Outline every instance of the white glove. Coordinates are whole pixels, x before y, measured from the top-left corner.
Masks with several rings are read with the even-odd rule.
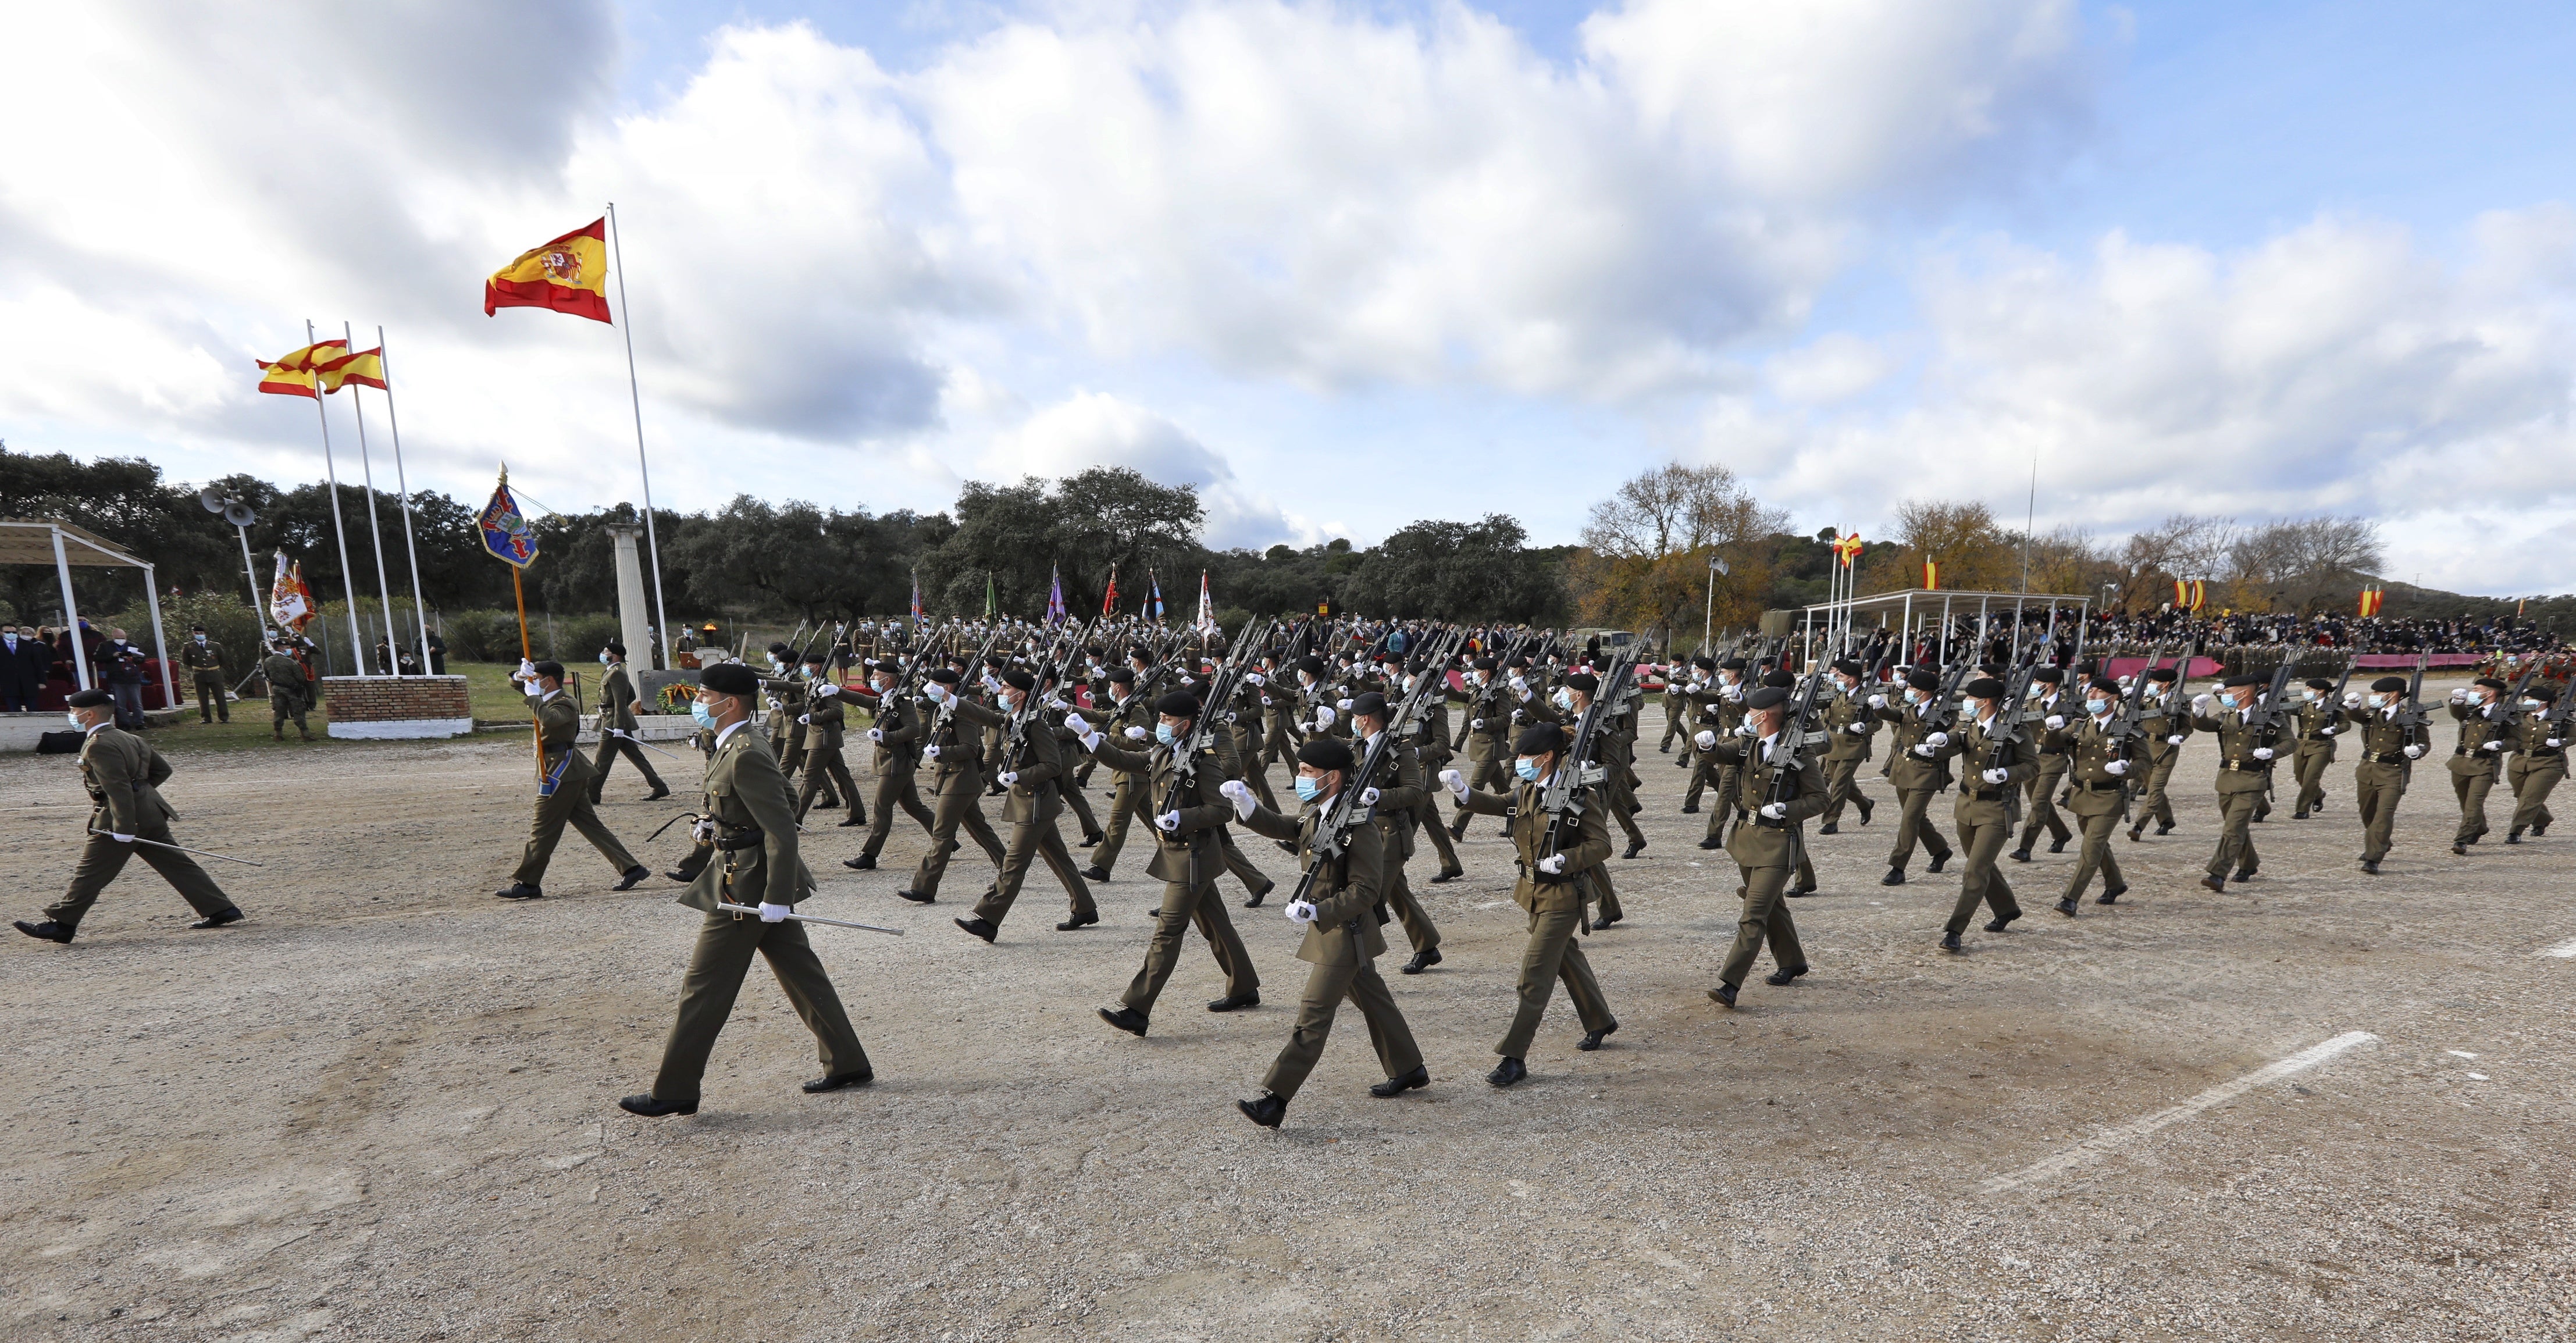
[[[535,666],[532,660],[524,658],[514,674],[512,679],[533,679],[536,675]]]
[[[2010,777],[2009,770],[2001,768],[1991,768],[1982,772],[1981,777],[1986,783],[1998,785],[2008,782]]]
[[[2544,746],[2551,749],[2561,748],[2564,744],[2563,738],[2546,738],[2544,741]]]
[[[1863,722],[1854,722],[1846,727],[1846,732],[1851,735],[1866,735],[1869,729],[1867,724]]]
[[[1318,911],[1316,906],[1308,900],[1299,899],[1291,901],[1284,910],[1284,916],[1291,924],[1301,927],[1312,925],[1316,920]]]
[[[1508,684],[1515,692],[1522,692],[1525,696],[1527,689],[1526,681],[1522,676],[1515,674],[1509,678]]]
[[[1539,860],[1535,865],[1539,871],[1552,875],[1561,874],[1565,865],[1565,854],[1552,854]]]
[[[2275,752],[2271,747],[2257,747],[2250,753],[2256,760],[2268,761],[2274,758]]]
[[[2338,726],[2329,725],[2319,728],[2319,735],[2324,736],[2332,736],[2340,730]]]
[[[981,675],[980,682],[981,686],[988,691],[997,695],[1002,691],[1003,683],[993,673],[988,670]]]
[[[1360,805],[1364,807],[1374,806],[1379,800],[1381,795],[1378,789],[1373,787],[1363,788],[1359,796]]]
[[[811,714],[800,714],[796,721],[801,725],[810,725],[811,721]]]
[[[1104,734],[1095,731],[1082,735],[1078,738],[1082,743],[1086,751],[1096,752],[1105,739]]]
[[[2129,761],[2118,759],[2113,759],[2105,762],[2104,768],[2107,773],[2116,776],[2123,776],[2129,771]]]
[[[758,907],[759,919],[766,923],[775,923],[785,920],[792,911],[792,906],[770,903],[764,901]]]
[[[2466,688],[2456,688],[2447,696],[2452,703],[2465,703],[2469,701],[2472,693]]]
[[[1475,718],[1471,718],[1470,723],[1471,730],[1482,731],[1485,725],[1485,720],[1479,716]]]
[[[2402,753],[2409,759],[2420,758],[2424,753],[2424,747],[2418,744],[2404,746]]]
[[[1462,801],[1468,796],[1469,789],[1462,773],[1454,769],[1443,769],[1439,775],[1439,782]]]
[[[1050,692],[1042,702],[1045,707],[1061,710],[1068,709],[1072,706],[1057,693]]]
[[[1716,733],[1712,730],[1702,729],[1694,735],[1692,739],[1695,745],[1702,750],[1709,750],[1714,748],[1718,740]]]
[[[1788,811],[1787,804],[1774,802],[1766,804],[1759,809],[1759,814],[1764,818],[1777,821],[1785,819]]]
[[[1257,805],[1257,800],[1249,785],[1239,780],[1228,780],[1219,785],[1220,794],[1232,802],[1241,818],[1248,819]]]
[[[1184,675],[1180,680],[1179,684],[1185,688],[1194,686],[1198,683],[1195,677]]]
[[[2208,709],[2214,698],[2212,694],[2204,692],[2193,697],[2191,703],[2194,713],[2206,717]]]
[[[1948,745],[1951,737],[1945,732],[1935,731],[1927,736],[1924,740],[1924,744],[1937,748]]]
[[[2168,745],[2178,746],[2184,743],[2185,737],[2179,734],[2167,736],[2166,741]]]
[[[925,759],[935,761],[941,757],[941,747],[935,743],[925,745],[922,749],[922,754]]]
[[[1136,741],[1145,741],[1153,735],[1140,726],[1132,725],[1125,729],[1125,735],[1128,739]]]
[[[1263,674],[1256,672],[1246,674],[1243,678],[1245,682],[1257,688],[1266,684]]]
[[[1722,693],[1722,697],[1730,702],[1740,702],[1744,697],[1745,693],[1741,684],[1727,686]]]
[[[2363,702],[2363,695],[2358,692],[2347,692],[2343,701],[2345,708],[2359,708]]]
[[[1342,698],[1337,701],[1337,706],[1341,711],[1346,712],[1350,711],[1354,704],[1354,700],[1347,698]]]
[[[1156,819],[1156,824],[1158,828],[1166,833],[1177,833],[1181,819],[1179,814],[1177,810],[1161,814]]]
[[[1092,735],[1093,731],[1092,727],[1086,719],[1078,713],[1070,713],[1065,720],[1065,725],[1079,736],[1087,736]]]
[[[1327,706],[1318,706],[1315,711],[1315,728],[1320,729],[1329,728],[1335,720],[1336,715],[1333,709]]]
[[[1884,694],[1872,694],[1867,701],[1868,705],[1873,709],[1884,709],[1888,703]]]
[[[132,834],[115,833],[111,832],[111,838],[121,843],[131,844],[135,842],[136,836]]]
[[[2062,730],[2067,723],[2063,715],[2051,714],[2043,720],[2045,727],[2051,731]]]
[[[1928,759],[1936,758],[1936,748],[1928,744],[1918,744],[1912,748],[1912,753],[1921,758]]]
[[[1003,771],[996,776],[998,782],[1006,787],[1015,786],[1020,776],[1017,771]]]
[[[841,688],[836,682],[822,681],[815,685],[813,692],[817,697],[828,697],[838,694]]]
[[[884,730],[880,727],[871,726],[865,733],[866,738],[873,742],[882,743],[884,739]]]
[[[2502,751],[2507,744],[2500,739],[2492,739],[2482,744],[2481,749],[2487,751]]]

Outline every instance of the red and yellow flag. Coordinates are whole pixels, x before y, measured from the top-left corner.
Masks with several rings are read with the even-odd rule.
[[[487,279],[485,309],[487,317],[503,306],[534,306],[607,323],[612,321],[605,296],[606,266],[605,217],[524,253]]]
[[[316,388],[319,366],[346,355],[347,347],[345,340],[329,340],[315,343],[288,353],[276,361],[254,360],[263,372],[257,390],[262,393],[314,397],[321,395]]]
[[[2364,588],[2360,594],[2358,613],[2361,617],[2372,617],[2378,615],[2384,602],[2385,594],[2384,589]]]
[[[320,365],[317,369],[322,389],[325,393],[336,392],[345,384],[352,383],[380,390],[387,390],[380,347],[373,349],[348,353]]]
[[[1832,550],[1842,566],[1848,568],[1863,550],[1863,542],[1856,532],[1838,538],[1832,544]]]
[[[1926,558],[1923,563],[1924,569],[1924,590],[1938,590],[1938,565],[1936,560]]]

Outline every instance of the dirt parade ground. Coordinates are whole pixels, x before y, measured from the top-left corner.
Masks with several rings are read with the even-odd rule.
[[[2419,766],[2384,876],[2361,875],[2349,760],[2335,767],[2323,817],[2259,825],[2260,878],[2217,896],[2196,885],[2216,835],[2208,751],[2197,740],[2177,777],[2178,831],[2117,847],[2133,891],[2070,922],[2051,910],[2075,851],[2004,865],[2027,916],[1950,957],[1936,947],[1958,868],[1882,887],[1894,811],[1814,842],[1823,889],[1793,906],[1815,970],[1787,989],[1750,981],[1735,1012],[1706,997],[1736,920],[1733,865],[1704,850],[1647,707],[1645,856],[1611,863],[1629,917],[1585,943],[1621,1026],[1594,1054],[1560,992],[1516,1089],[1488,1087],[1525,933],[1493,822],[1469,830],[1466,880],[1436,887],[1427,844],[1410,870],[1444,936],[1445,965],[1414,977],[1379,962],[1430,1063],[1431,1087],[1382,1101],[1364,1028],[1349,1009],[1280,1132],[1235,1113],[1287,1037],[1304,971],[1277,900],[1235,915],[1264,977],[1259,1009],[1207,1014],[1223,982],[1196,935],[1143,1040],[1098,1021],[1139,965],[1158,891],[1136,843],[1099,893],[1102,925],[1058,934],[1062,896],[1041,865],[994,947],[953,928],[991,871],[970,844],[935,906],[895,900],[922,836],[903,822],[878,872],[844,871],[858,834],[817,810],[806,844],[824,888],[805,911],[906,927],[909,937],[811,930],[878,1071],[873,1087],[808,1097],[816,1050],[769,976],[753,970],[692,1117],[639,1120],[615,1102],[650,1085],[698,918],[662,877],[622,895],[596,852],[568,835],[539,902],[499,902],[530,811],[526,738],[177,755],[180,840],[265,859],[265,871],[216,865],[249,920],[211,933],[140,863],[128,867],[69,947],[10,940],[0,1329],[9,1339],[1880,1339],[2566,1339],[2576,1327],[2575,832],[2507,848],[2501,794],[2488,842],[2452,857],[2457,807],[2439,756]],[[0,833],[18,917],[33,918],[69,874],[87,805],[68,757],[0,759]],[[622,771],[602,812],[631,845],[692,799],[651,803]],[[681,826],[639,853],[659,871],[685,852]],[[1253,861],[1284,879],[1288,856],[1247,838]]]

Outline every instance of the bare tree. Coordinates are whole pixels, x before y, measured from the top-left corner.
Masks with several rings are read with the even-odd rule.
[[[1595,504],[1580,536],[1585,550],[1572,567],[1577,599],[1585,620],[1627,623],[1639,628],[1681,629],[1692,606],[1712,606],[1717,623],[1730,627],[1751,623],[1770,584],[1765,538],[1788,526],[1785,512],[1763,508],[1724,465],[1669,463],[1624,481],[1610,497]],[[1714,558],[1728,562],[1711,601],[1709,561]]]

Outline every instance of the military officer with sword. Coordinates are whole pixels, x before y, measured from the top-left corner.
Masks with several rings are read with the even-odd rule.
[[[68,697],[68,718],[87,735],[78,758],[84,784],[95,806],[87,822],[88,839],[64,896],[46,909],[42,922],[14,921],[14,927],[31,938],[63,944],[72,941],[79,923],[140,844],[142,859],[166,880],[200,917],[192,929],[215,929],[243,919],[243,913],[189,855],[198,852],[173,843],[168,823],[177,814],[161,797],[159,789],[173,774],[168,762],[143,739],[113,726],[114,700],[107,690],[90,688]]]

